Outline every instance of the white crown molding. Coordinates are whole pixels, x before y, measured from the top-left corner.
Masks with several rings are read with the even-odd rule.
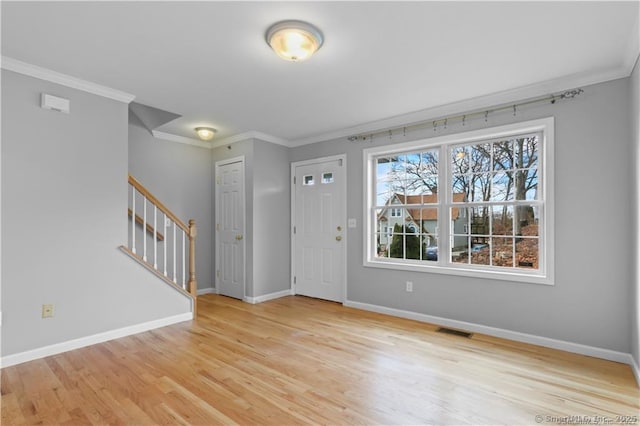
[[[503,91],[480,96],[400,115],[316,135],[290,140],[282,138],[258,131],[248,131],[214,141],[211,148],[216,148],[251,139],[256,139],[292,148],[309,144],[333,140],[359,134],[373,133],[382,130],[410,125],[414,123],[426,121],[453,114],[458,114],[466,111],[479,110],[513,102],[520,101],[576,88],[610,81],[630,76],[639,57],[640,40],[634,40],[629,43],[628,54],[623,64],[617,68],[594,73],[590,71],[584,72]]]
[[[213,143],[214,148],[223,146],[251,139],[260,139],[260,140],[288,147],[292,147],[291,143],[288,140],[271,135],[262,132],[256,131],[250,131],[241,133],[218,140]]]
[[[640,57],[640,16],[636,21],[634,27],[632,31],[632,35],[629,40],[623,61],[623,68],[627,71],[627,75],[631,75],[635,66],[638,61]]]
[[[151,134],[156,138],[168,141],[181,143],[196,146],[203,148],[210,149],[229,145],[247,140],[256,139],[288,147],[291,147],[290,141],[258,131],[250,131],[238,134],[221,139],[209,142],[168,133],[155,130],[151,130]]]
[[[210,142],[203,141],[196,139],[190,138],[168,133],[152,130],[151,132],[154,137],[158,139],[190,145],[208,149],[212,149],[214,145]]]
[[[540,346],[622,363],[630,365],[636,375],[635,363],[632,354],[565,341],[509,330],[440,317],[376,305],[346,300],[344,306],[365,310],[418,321],[441,326],[455,328],[501,338]]]
[[[34,65],[5,56],[1,57],[1,68],[32,77],[69,87],[103,97],[126,103],[130,103],[136,97],[134,95],[74,77],[45,68]]]
[[[286,139],[275,136],[261,132],[257,131],[252,131],[253,137],[260,140],[283,146],[290,147],[292,146],[290,141]]]
[[[88,336],[27,351],[5,356],[0,359],[0,368],[3,368],[18,364],[84,347],[127,336],[194,319],[193,314],[189,312],[164,318],[109,331]]]
[[[392,128],[397,128],[456,114],[488,108],[523,100],[576,88],[618,79],[628,77],[633,69],[633,63],[630,67],[625,64],[617,68],[603,71],[598,73],[586,72],[574,74],[561,78],[537,83],[517,88],[476,97],[392,117],[334,131],[292,140],[289,146],[296,147],[314,143],[328,141],[360,134],[372,133]]]

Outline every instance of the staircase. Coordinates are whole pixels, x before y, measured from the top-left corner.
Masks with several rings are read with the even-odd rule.
[[[195,273],[195,240],[197,232],[195,222],[192,218],[187,225],[174,214],[134,177],[129,175],[128,179],[129,189],[128,215],[130,219],[128,244],[119,248],[164,281],[193,300],[193,316],[196,317],[197,285]]]

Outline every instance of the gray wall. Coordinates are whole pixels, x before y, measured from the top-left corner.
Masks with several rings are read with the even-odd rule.
[[[126,243],[127,233],[127,105],[122,103],[4,70],[2,74],[2,313],[2,356],[9,355],[103,332],[188,312],[191,302],[184,296],[176,297],[176,292],[118,250],[118,246]],[[64,97],[71,100],[71,114],[57,113],[39,108],[41,92]],[[41,306],[44,302],[55,304],[55,318],[41,319]]]
[[[196,239],[196,277],[199,289],[210,288],[214,285],[213,272],[213,254],[212,231],[213,204],[212,199],[213,175],[212,153],[210,149],[155,139],[134,114],[129,114],[129,143],[128,147],[129,159],[129,172],[141,182],[156,197],[185,223],[191,219],[195,219],[198,232]],[[148,245],[153,241],[149,238]]]
[[[430,128],[393,136],[393,141],[386,135],[371,142],[350,142],[345,138],[299,147],[292,150],[291,162],[341,153],[347,153],[348,178],[347,215],[358,219],[358,227],[349,231],[347,284],[349,300],[464,321],[630,353],[630,304],[628,300],[633,267],[631,230],[634,212],[628,199],[633,193],[633,167],[631,157],[631,123],[627,108],[629,104],[629,80],[622,79],[584,88],[585,93],[571,101],[520,108],[515,118],[511,112],[489,116],[488,125],[483,119],[467,121],[464,130],[555,116],[555,226],[556,230],[555,261],[556,277],[554,286],[550,286],[456,276],[369,268],[362,266],[363,216],[363,148],[463,131],[461,124],[450,124],[447,130]],[[404,292],[405,280],[414,281],[414,293]]]
[[[630,204],[635,208],[631,209],[635,219],[635,225],[634,229],[635,241],[634,254],[635,268],[630,297],[632,314],[631,335],[631,352],[635,360],[636,365],[640,365],[640,122],[640,68],[639,61],[637,61],[629,83],[630,87],[631,101],[630,109],[632,124],[632,145],[635,151],[634,154],[629,156],[634,163],[635,171],[634,181],[635,185],[635,203]]]
[[[213,149],[213,163],[240,156],[245,156],[246,250],[246,296],[255,297],[290,289],[290,245],[289,241],[290,217],[290,180],[289,148],[256,139],[248,140]],[[214,186],[214,204],[215,202],[215,184]]]
[[[254,272],[253,277],[254,294],[258,296],[290,289],[290,206],[291,202],[290,193],[290,175],[289,148],[255,139],[254,150],[255,158],[259,159],[254,165],[253,206],[254,210],[253,219],[253,228]]]

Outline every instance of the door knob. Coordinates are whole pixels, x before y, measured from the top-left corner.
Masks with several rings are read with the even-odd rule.
[[[239,241],[243,239],[243,236],[242,235],[238,235],[234,238]]]
[[[340,236],[336,236],[336,241],[341,241],[342,239],[342,237]]]
[[[342,227],[341,226],[337,226],[337,230],[340,231],[342,230]]]

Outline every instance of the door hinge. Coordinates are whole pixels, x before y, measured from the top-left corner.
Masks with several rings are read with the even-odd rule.
[[[293,228],[293,233],[296,234],[297,230],[295,225]]]
[[[295,285],[297,281],[297,277],[295,275],[293,278],[293,282]]]
[[[216,224],[216,230],[219,231],[220,231],[220,224],[218,224],[220,223]]]
[[[216,276],[219,277],[220,277],[220,270],[217,270],[216,272]]]
[[[296,182],[296,178],[294,175],[293,179],[293,183],[295,186]]]
[[[216,179],[216,184],[220,184],[221,183],[221,179],[222,178],[218,177]]]

